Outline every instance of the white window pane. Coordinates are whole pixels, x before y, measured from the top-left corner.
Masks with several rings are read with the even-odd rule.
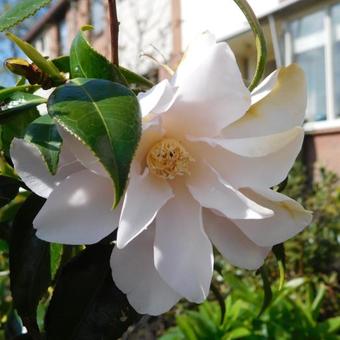
[[[326,119],[326,105],[325,82],[324,52],[324,48],[318,48],[299,54],[295,56],[295,60],[304,70],[306,75],[307,81],[308,90],[307,119],[309,121],[318,121]]]
[[[324,13],[322,12],[317,12],[312,14],[291,22],[290,29],[292,34],[294,38],[301,38],[324,30]]]
[[[340,3],[332,8],[332,18],[333,28],[334,46],[333,51],[334,49],[334,70],[335,92],[335,113],[337,117],[340,117]]]
[[[324,25],[325,11],[320,11],[298,19],[290,23],[289,27],[293,42],[293,61],[299,64],[304,70],[306,75],[308,88],[308,101],[306,117],[308,121],[318,121],[325,120],[327,116],[326,111],[325,68],[325,29]]]

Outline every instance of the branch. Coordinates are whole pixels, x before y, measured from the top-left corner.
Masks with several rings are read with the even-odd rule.
[[[118,50],[119,25],[117,14],[116,0],[108,0],[109,12],[110,24],[111,44],[111,49],[112,63],[118,66],[119,65]]]

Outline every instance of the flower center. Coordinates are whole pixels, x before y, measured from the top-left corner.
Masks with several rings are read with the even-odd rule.
[[[155,175],[164,179],[173,179],[177,176],[182,176],[186,174],[190,174],[189,169],[189,163],[194,161],[194,160],[180,142],[174,139],[169,138],[165,138],[152,146],[147,155],[146,160],[147,165],[151,172]]]

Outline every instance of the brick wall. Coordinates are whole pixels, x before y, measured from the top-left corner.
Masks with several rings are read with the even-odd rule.
[[[317,167],[324,166],[328,169],[335,172],[340,175],[340,163],[339,159],[340,151],[340,131],[334,131],[332,132],[324,132],[316,133],[312,135],[307,135],[305,139],[304,148],[304,157],[305,163],[309,166],[310,172],[310,177],[317,173]]]

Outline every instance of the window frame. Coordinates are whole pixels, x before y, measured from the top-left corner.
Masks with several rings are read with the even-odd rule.
[[[302,14],[300,13],[291,17],[285,21],[284,28],[284,60],[286,66],[293,62],[294,54],[294,40],[289,28],[291,23],[313,13],[323,12],[324,36],[325,72],[325,82],[326,102],[326,119],[322,121],[313,121],[304,123],[304,127],[307,133],[318,132],[321,130],[340,130],[340,117],[336,117],[335,87],[334,68],[334,38],[332,14],[332,8],[337,5],[340,5],[340,1],[334,1],[309,9]]]

